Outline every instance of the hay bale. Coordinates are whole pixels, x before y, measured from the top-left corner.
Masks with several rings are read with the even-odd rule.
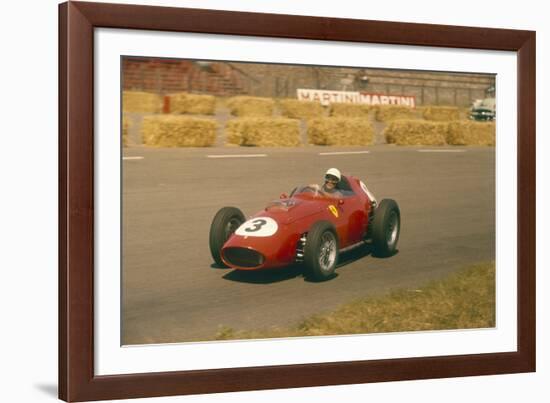
[[[215,143],[218,124],[214,120],[209,119],[185,116],[169,115],[157,115],[155,116],[148,116],[143,119],[142,128],[142,139],[144,145],[163,147],[202,147],[211,146]]]
[[[131,122],[125,114],[123,114],[122,121],[122,144],[124,148],[128,145],[128,133]]]
[[[444,145],[446,141],[446,137],[448,128],[448,123],[417,120],[396,120],[389,123],[383,133],[387,143],[402,145]]]
[[[308,123],[307,134],[310,143],[317,145],[369,145],[373,143],[374,137],[374,131],[371,124],[367,119],[361,118],[331,117],[325,118],[312,119]]]
[[[369,112],[373,109],[370,105],[362,104],[336,103],[331,103],[330,108],[330,116],[341,117],[359,117],[366,118],[369,116]]]
[[[297,146],[301,145],[300,134],[300,125],[298,120],[283,118],[239,118],[227,122],[226,127],[226,136],[228,143],[243,146]]]
[[[151,93],[136,91],[123,91],[123,101],[122,106],[124,112],[145,113],[158,113],[162,112],[163,99],[160,95]]]
[[[470,118],[471,109],[473,109],[470,107],[462,107],[459,109],[460,119],[466,119],[466,120]]]
[[[179,114],[195,114],[212,115],[215,113],[216,103],[216,97],[209,95],[201,95],[185,93],[168,94],[169,109],[170,113]]]
[[[239,117],[247,117],[251,116],[262,117],[268,117],[272,116],[275,104],[274,100],[270,98],[243,96],[237,96],[228,99],[226,103],[227,107],[229,108],[232,115]]]
[[[424,119],[434,121],[452,121],[460,119],[460,111],[458,107],[434,106],[430,106],[425,108],[422,115]]]
[[[416,106],[415,109],[417,113],[421,116],[423,116],[423,115],[425,111],[429,106]]]
[[[496,141],[496,128],[494,122],[455,121],[449,123],[448,131],[446,139],[448,144],[457,145],[481,145],[494,146]]]
[[[325,112],[323,107],[320,103],[316,102],[308,101],[302,101],[295,99],[282,99],[278,101],[279,107],[282,115],[289,118],[296,119],[308,119],[313,118],[325,116]]]
[[[394,105],[377,105],[375,108],[375,119],[380,122],[388,122],[393,120],[402,119],[413,119],[418,118],[418,114],[416,110],[412,108],[404,106]]]

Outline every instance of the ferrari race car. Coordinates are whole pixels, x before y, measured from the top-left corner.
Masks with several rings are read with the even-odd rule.
[[[356,177],[343,175],[337,186],[339,197],[323,192],[319,187],[303,186],[295,188],[290,195],[282,194],[279,200],[270,203],[263,209],[247,220],[239,209],[234,207],[224,207],[217,212],[211,224],[209,239],[211,254],[217,264],[239,270],[252,270],[283,267],[295,263],[303,264],[306,276],[318,281],[326,280],[333,277],[340,253],[365,244],[371,244],[375,255],[385,257],[393,255],[396,250],[400,229],[400,211],[397,203],[391,199],[384,199],[378,204],[370,199],[366,185]]]

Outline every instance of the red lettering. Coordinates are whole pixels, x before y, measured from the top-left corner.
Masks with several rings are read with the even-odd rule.
[[[311,93],[304,91],[299,91],[298,94],[298,98],[301,100],[310,100]]]
[[[371,103],[371,95],[366,93],[361,93],[360,98],[361,103],[364,103],[370,105]]]

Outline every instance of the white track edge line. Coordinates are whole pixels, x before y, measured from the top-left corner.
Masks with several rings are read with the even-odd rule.
[[[207,158],[244,158],[263,157],[267,157],[267,154],[222,154],[220,155],[207,155]]]
[[[432,152],[435,153],[439,152],[444,153],[457,153],[466,152],[466,150],[461,150],[443,149],[439,150],[435,149],[419,149],[421,150],[417,150],[417,152],[423,152],[428,153]]]
[[[371,152],[369,151],[351,151],[347,152],[323,152],[318,154],[322,156],[335,155],[341,155],[360,154],[367,154]]]

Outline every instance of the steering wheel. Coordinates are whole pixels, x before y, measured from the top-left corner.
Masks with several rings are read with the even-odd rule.
[[[305,192],[310,192],[314,194],[316,196],[320,196],[320,188],[318,187],[311,186],[307,185],[309,186],[304,186],[302,191]]]

